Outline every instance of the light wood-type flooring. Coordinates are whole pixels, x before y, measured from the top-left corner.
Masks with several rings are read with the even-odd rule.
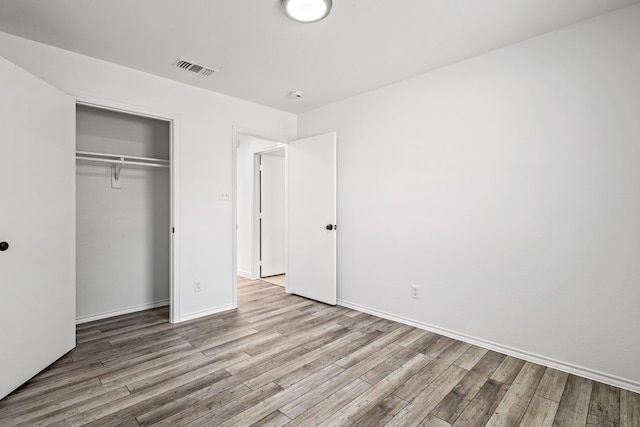
[[[286,276],[287,275],[283,274],[282,275],[278,275],[266,277],[264,277],[260,280],[262,280],[271,284],[280,285],[278,286],[286,287]],[[245,279],[243,278],[243,280],[247,280]]]
[[[77,329],[78,347],[0,402],[0,425],[113,426],[311,426],[483,426],[640,426],[640,395],[533,364],[415,328],[340,307],[332,307],[285,293],[283,288],[260,281],[239,280],[239,309],[175,325],[168,323],[166,307],[81,325]]]

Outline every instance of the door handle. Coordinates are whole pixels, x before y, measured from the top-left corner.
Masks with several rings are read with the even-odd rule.
[[[0,242],[0,251],[5,251],[9,248],[9,244],[6,242]]]
[[[337,229],[337,225],[328,224],[326,227],[327,230],[332,230]]]

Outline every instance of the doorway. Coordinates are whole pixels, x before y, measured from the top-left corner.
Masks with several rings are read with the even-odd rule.
[[[236,243],[237,275],[249,279],[265,279],[282,285],[285,271],[285,248],[284,161],[286,157],[286,145],[276,140],[238,132],[236,136]]]
[[[257,191],[260,182],[249,171],[258,169],[259,159],[262,154],[284,148],[285,152],[286,183],[285,194],[285,235],[286,280],[285,287],[287,292],[333,305],[337,303],[336,233],[337,201],[337,134],[332,132],[282,143],[272,140],[262,139],[234,130],[233,146],[235,173],[233,214],[235,219],[233,245],[233,263],[236,268],[232,280],[233,301],[236,308],[238,299],[238,276],[253,280],[260,279],[259,260],[259,219]]]

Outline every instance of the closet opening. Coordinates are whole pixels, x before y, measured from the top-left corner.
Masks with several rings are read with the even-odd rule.
[[[174,311],[173,284],[174,234],[173,217],[172,120],[127,112],[94,105],[78,103],[76,109],[76,323],[82,323],[155,308],[168,307],[166,314],[168,320],[177,321]]]

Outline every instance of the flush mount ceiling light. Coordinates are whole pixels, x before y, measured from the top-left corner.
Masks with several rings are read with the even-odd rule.
[[[304,23],[311,23],[319,21],[325,18],[330,12],[332,5],[332,0],[281,0],[282,6],[286,15],[293,20]]]

